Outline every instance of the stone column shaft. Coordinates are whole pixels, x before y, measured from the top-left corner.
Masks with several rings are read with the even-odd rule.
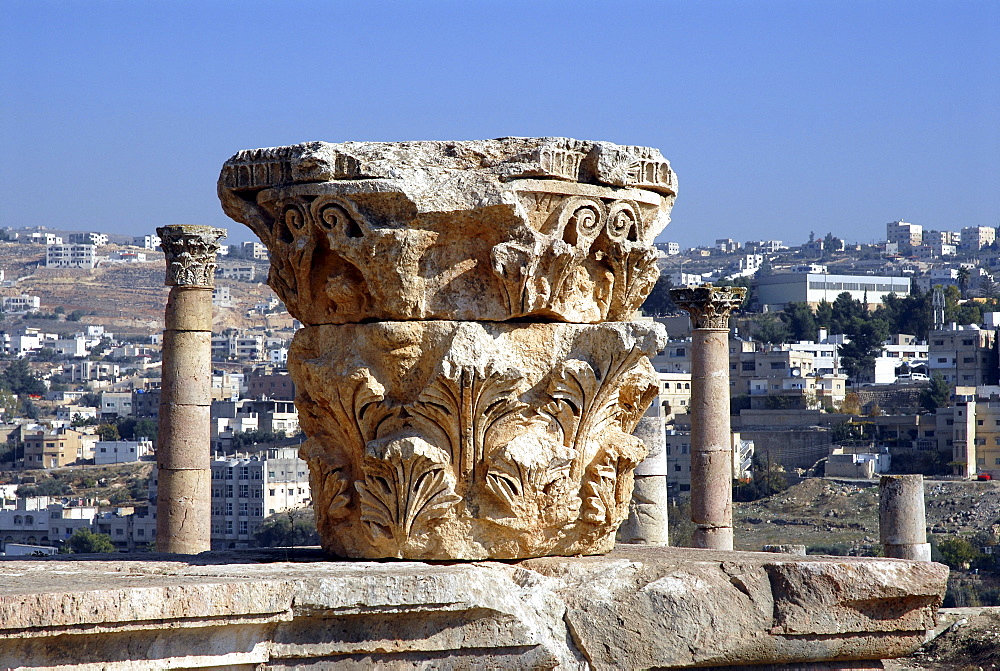
[[[163,347],[162,385],[158,440],[157,548],[162,552],[192,554],[210,550],[211,495],[210,448],[212,297],[217,240],[224,235],[224,230],[201,226],[171,226],[156,230],[163,241],[167,264],[167,284],[171,286],[166,308]]]
[[[746,291],[741,288],[717,287],[707,284],[697,287],[674,289],[670,294],[677,305],[690,313],[693,328],[691,353],[692,359],[691,442],[691,518],[696,527],[692,539],[692,545],[699,548],[733,550],[732,507],[732,445],[730,415],[728,320],[731,310],[739,305]]]
[[[629,506],[629,515],[618,530],[617,539],[621,543],[652,545],[668,545],[667,486],[667,471],[664,420],[657,401],[646,414],[641,419],[632,434],[644,442],[649,451],[647,457],[637,465],[634,476],[634,487]]]
[[[923,477],[919,475],[893,475],[881,477],[879,485],[879,519],[880,539],[886,557],[922,561],[930,561],[930,544],[926,542],[926,519],[924,501]]]

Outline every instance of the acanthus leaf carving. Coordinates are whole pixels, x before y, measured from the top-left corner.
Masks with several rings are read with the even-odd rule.
[[[530,422],[527,429],[491,454],[485,484],[485,490],[494,496],[509,516],[523,521],[529,524],[536,520],[557,526],[568,524],[574,518],[579,507],[579,499],[575,494],[570,475],[573,453],[567,449],[553,451],[551,437],[544,435],[548,430],[543,422]]]
[[[387,542],[397,554],[401,551],[417,530],[432,520],[444,517],[462,498],[455,493],[455,479],[449,467],[450,459],[446,453],[418,436],[409,435],[401,436],[396,435],[370,442],[365,451],[364,468],[365,474],[364,481],[354,482],[360,498],[361,521],[365,523],[373,540]]]
[[[640,440],[632,436],[623,436],[614,444],[607,445],[585,472],[583,484],[583,508],[581,518],[586,522],[601,525],[611,524],[617,526],[627,515],[627,509],[632,490],[632,472],[646,454],[646,447]]]
[[[484,366],[457,366],[445,361],[440,374],[422,391],[416,402],[405,407],[414,422],[443,439],[443,443],[447,445],[458,476],[471,482],[478,480],[491,435],[505,420],[527,406],[517,399],[517,388],[523,374],[514,369],[501,370],[491,363]]]

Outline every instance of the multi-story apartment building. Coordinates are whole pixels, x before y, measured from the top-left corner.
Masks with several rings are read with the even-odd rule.
[[[961,247],[963,251],[972,252],[976,252],[996,241],[996,229],[991,227],[975,226],[971,227],[963,227],[961,231]]]
[[[125,392],[103,392],[101,395],[101,405],[100,409],[102,418],[110,419],[120,417],[125,417],[133,415],[132,402],[132,391]]]
[[[220,361],[235,359],[249,361],[262,361],[266,351],[264,335],[248,335],[233,331],[227,334],[213,335],[211,342],[213,360]]]
[[[68,235],[68,242],[72,244],[81,244],[99,246],[106,246],[109,242],[108,235],[95,232],[73,232]]]
[[[991,350],[996,331],[971,326],[942,330],[934,330],[929,333],[928,342],[928,367],[931,374],[938,373],[950,384],[960,386],[981,386],[993,379],[997,372],[990,369]]]
[[[0,507],[0,538],[5,543],[27,543],[45,545],[56,545],[63,542],[80,528],[90,529],[93,521],[98,512],[98,507],[91,505],[70,505],[54,502],[48,497],[18,497],[12,504]]]
[[[660,404],[661,409],[659,414],[663,416],[666,423],[670,423],[677,413],[688,413],[691,402],[691,377],[690,373],[675,372],[671,373],[661,373],[657,374],[659,379],[660,387],[659,394],[656,402]]]
[[[886,223],[886,234],[888,243],[896,243],[899,253],[904,254],[910,253],[914,247],[921,245],[923,240],[923,230],[921,225],[911,224],[901,220],[897,221]]]
[[[51,244],[46,246],[46,267],[73,268],[85,268],[92,269],[96,264],[95,244]]]
[[[296,391],[294,384],[287,370],[282,368],[277,368],[273,366],[254,368],[247,378],[247,395],[251,398],[268,398],[278,400],[294,401]]]
[[[91,456],[86,454],[80,432],[66,428],[56,428],[29,433],[24,436],[23,451],[23,468],[30,469],[57,468],[62,467]]]
[[[67,377],[72,381],[84,383],[94,381],[116,381],[121,375],[121,364],[98,361],[82,361],[63,365],[63,375]]]
[[[244,258],[251,258],[257,260],[266,260],[269,258],[266,246],[258,242],[243,242],[241,246],[241,253]]]
[[[153,235],[138,236],[133,238],[133,246],[135,246],[150,250],[159,250],[161,241],[158,235],[152,234]]]
[[[996,478],[1000,478],[1000,400],[977,400],[974,396],[962,397],[951,407],[937,409],[937,430],[938,450],[950,454],[953,473],[965,477],[973,477],[980,473],[987,473]]]
[[[691,373],[691,338],[687,339],[670,340],[665,348],[659,353],[651,358],[651,362],[657,372],[662,373]]]
[[[686,492],[690,491],[691,485],[691,478],[690,431],[668,428],[666,432],[667,485],[669,493]],[[743,480],[750,476],[751,467],[755,446],[753,440],[743,440],[739,432],[732,432],[732,442],[733,472],[735,478]]]
[[[307,463],[299,458],[297,448],[281,448],[268,451],[264,460],[257,456],[212,461],[212,520],[211,533],[213,549],[251,546],[253,537],[266,517],[279,513],[308,506],[311,502]]]

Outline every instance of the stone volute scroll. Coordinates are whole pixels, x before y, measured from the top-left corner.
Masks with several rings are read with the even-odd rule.
[[[616,529],[627,514],[634,470],[648,449],[631,434],[657,391],[657,377],[647,358],[665,345],[665,331],[655,322],[628,322],[659,276],[653,240],[667,224],[676,192],[676,177],[657,149],[557,138],[503,138],[471,142],[311,143],[239,152],[223,165],[218,192],[227,215],[250,226],[270,250],[269,283],[303,327],[295,336],[287,363],[294,380],[319,530],[324,547],[335,555],[361,558],[480,559],[604,553],[612,548]]]

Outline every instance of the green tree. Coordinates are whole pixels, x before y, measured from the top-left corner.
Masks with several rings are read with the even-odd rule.
[[[41,395],[45,393],[46,387],[43,381],[33,374],[27,362],[22,359],[15,359],[0,376],[0,388],[8,389],[18,396],[31,395]]]
[[[815,320],[818,327],[827,329],[832,331],[832,325],[833,307],[831,303],[824,298],[818,303],[815,315]]]
[[[817,323],[812,311],[806,303],[793,302],[787,305],[780,315],[788,330],[789,339],[794,342],[804,340],[815,340],[817,333]]]
[[[319,543],[319,539],[312,508],[281,513],[268,517],[255,535],[258,544],[265,547],[292,547],[306,545],[315,545]]]
[[[850,341],[840,345],[838,349],[841,357],[841,362],[850,378],[856,381],[867,375],[868,371],[873,371],[877,355],[883,348],[883,344],[888,335],[888,328],[884,321],[873,318],[853,318],[845,327],[844,333],[849,337]]]
[[[658,316],[666,315],[676,311],[677,309],[670,297],[669,292],[672,285],[668,275],[661,274],[649,295],[641,306],[643,313],[647,315]]]
[[[784,321],[775,313],[768,312],[764,313],[755,314],[751,317],[749,325],[750,334],[756,339],[765,343],[776,344],[787,342],[789,335],[788,329]]]
[[[860,301],[853,299],[849,292],[841,292],[837,297],[832,305],[830,319],[830,330],[832,334],[847,334],[850,327],[855,320],[868,317],[867,311]]]
[[[96,534],[86,529],[79,529],[67,540],[67,546],[72,553],[110,553],[117,552],[117,548],[114,545],[110,536],[106,534]]]
[[[962,266],[958,269],[957,278],[958,285],[962,298],[966,298],[968,291],[971,275],[969,268]]]
[[[121,440],[121,436],[116,425],[104,423],[98,426],[97,433],[102,441],[114,441]]]
[[[954,569],[968,569],[971,563],[978,559],[980,555],[979,551],[967,540],[959,537],[960,538],[951,538],[940,541],[937,546],[942,562]]]
[[[947,407],[951,400],[952,388],[940,373],[934,373],[927,387],[921,392],[920,399],[920,406],[929,412],[933,412],[940,407]]]

